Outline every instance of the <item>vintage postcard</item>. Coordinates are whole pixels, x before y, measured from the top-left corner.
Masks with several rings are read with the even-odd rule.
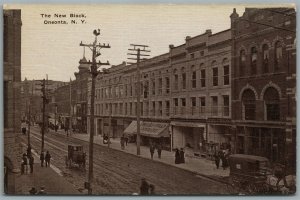
[[[296,193],[296,10],[293,4],[250,5],[160,4],[3,4],[3,27],[4,43],[3,47],[4,125],[4,193],[10,195],[290,195]]]

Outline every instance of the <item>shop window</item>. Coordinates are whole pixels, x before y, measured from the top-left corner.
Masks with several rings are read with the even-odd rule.
[[[268,73],[269,71],[269,48],[267,44],[264,44],[262,49],[263,55],[263,61],[262,65],[263,67],[263,71],[264,73]]]
[[[246,59],[245,50],[241,50],[240,52],[239,61],[239,72],[240,76],[243,76],[245,71],[245,67]]]
[[[278,40],[275,44],[275,49],[274,47],[275,51],[275,61],[274,59],[275,70],[278,70],[280,68],[280,64],[282,59],[282,43],[279,41]]]
[[[271,87],[267,89],[264,95],[265,111],[265,116],[266,120],[275,121],[281,120],[280,119],[280,111],[279,96],[278,92],[275,88]]]
[[[251,73],[252,75],[256,74],[257,66],[257,51],[256,47],[252,47],[251,50]]]
[[[242,97],[243,111],[243,118],[246,120],[255,120],[256,110],[256,106],[255,95],[253,91],[249,89],[245,90]]]

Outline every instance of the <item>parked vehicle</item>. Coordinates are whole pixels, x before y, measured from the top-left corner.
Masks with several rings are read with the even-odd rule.
[[[68,145],[68,155],[67,155],[65,160],[66,162],[66,166],[70,168],[75,165],[80,168],[80,169],[85,170],[86,158],[86,154],[83,150],[83,146],[81,145]]]

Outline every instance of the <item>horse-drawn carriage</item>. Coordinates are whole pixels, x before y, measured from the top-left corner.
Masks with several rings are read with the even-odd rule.
[[[271,194],[290,193],[294,193],[295,181],[295,175],[290,175],[286,176],[284,170],[284,166],[281,167],[280,172],[276,172],[276,166],[271,167],[268,159],[264,157],[251,155],[239,154],[234,154],[229,156],[229,160],[230,174],[231,183],[236,187],[249,194]]]
[[[79,145],[68,145],[68,154],[65,159],[66,163],[66,167],[70,168],[74,166],[76,166],[80,168],[81,169],[85,170],[86,158],[86,154],[83,150],[83,146]]]

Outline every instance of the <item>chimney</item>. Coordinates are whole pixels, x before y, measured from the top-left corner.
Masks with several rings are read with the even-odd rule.
[[[191,37],[191,36],[186,36],[186,41],[192,38]]]
[[[211,35],[212,33],[211,29],[207,29],[205,32],[205,34]]]
[[[174,48],[174,46],[175,45],[171,44],[169,46],[170,49]]]

